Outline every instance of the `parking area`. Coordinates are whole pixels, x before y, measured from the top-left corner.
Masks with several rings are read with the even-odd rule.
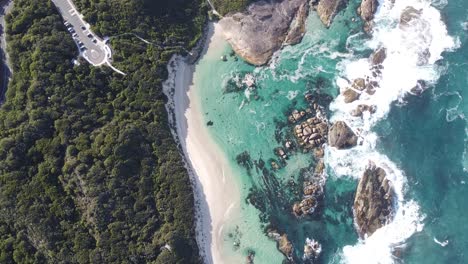
[[[103,40],[91,31],[89,24],[85,22],[81,14],[76,9],[72,2],[69,0],[51,0],[55,5],[62,16],[64,21],[64,23],[76,43],[81,55],[88,61],[95,66],[99,66],[107,63],[110,58],[110,49],[106,45]]]

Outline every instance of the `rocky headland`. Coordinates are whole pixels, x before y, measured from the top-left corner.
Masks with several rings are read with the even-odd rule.
[[[272,2],[261,1],[255,2],[248,7],[246,11],[233,14],[225,17],[219,22],[223,30],[225,37],[232,47],[235,52],[246,61],[254,65],[264,65],[269,61],[275,51],[279,50],[283,44],[294,44],[300,41],[305,30],[304,24],[308,13],[309,5],[307,0],[290,0],[286,1],[270,1]]]
[[[223,29],[226,40],[230,43],[234,51],[248,63],[259,66],[268,63],[275,52],[285,45],[293,45],[300,42],[305,32],[305,23],[311,8],[317,11],[318,16],[326,27],[330,26],[334,17],[340,9],[346,5],[346,0],[280,0],[278,1],[257,1],[248,6],[247,10],[227,15],[221,19],[219,23]]]
[[[390,181],[386,177],[386,172],[381,168],[376,166],[373,162],[370,162],[359,182],[355,196],[353,208],[355,218],[355,222],[359,236],[362,238],[372,235],[375,231],[391,221],[393,212],[393,202],[394,192]]]

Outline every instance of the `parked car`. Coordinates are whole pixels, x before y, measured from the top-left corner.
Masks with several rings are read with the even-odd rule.
[[[85,26],[81,26],[82,31],[83,30],[86,30],[86,27]]]
[[[95,39],[94,38],[93,43],[97,43],[97,39]]]
[[[92,38],[94,36],[90,33],[86,36],[88,36],[88,38]]]

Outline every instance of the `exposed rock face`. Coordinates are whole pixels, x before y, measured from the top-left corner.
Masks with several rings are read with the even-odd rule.
[[[249,63],[256,65],[264,65],[269,61],[274,52],[281,48],[286,39],[287,44],[298,43],[302,37],[305,20],[308,8],[308,0],[283,0],[285,1],[273,2],[260,1],[254,3],[249,6],[246,12],[242,13],[238,13],[225,17],[219,22],[227,40],[232,46],[236,53]]]
[[[337,121],[330,129],[328,135],[328,141],[330,146],[335,147],[339,149],[345,149],[350,148],[356,146],[358,138],[348,125],[345,122],[341,121]]]
[[[345,0],[320,0],[318,4],[316,9],[319,16],[322,22],[326,27],[330,27],[331,24],[335,16],[345,4]]]
[[[372,20],[377,9],[378,3],[378,1],[376,0],[362,0],[360,7],[358,8],[358,12],[362,19],[366,22],[368,22]]]
[[[392,202],[394,194],[392,185],[386,177],[386,172],[381,168],[370,162],[365,171],[359,183],[356,193],[353,208],[355,219],[359,234],[361,238],[372,235],[375,231],[390,221],[392,216],[393,210]]]
[[[289,31],[283,44],[286,45],[293,45],[299,43],[304,35],[306,30],[305,28],[305,24],[308,14],[309,10],[309,6],[308,2],[304,2],[299,8],[294,19],[291,24],[290,27]]]

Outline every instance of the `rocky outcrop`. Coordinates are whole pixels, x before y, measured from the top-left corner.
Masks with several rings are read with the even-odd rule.
[[[304,247],[303,261],[305,261],[305,263],[314,263],[314,259],[315,261],[319,256],[322,250],[322,247],[316,240],[312,239],[306,238],[306,241]]]
[[[339,149],[346,149],[351,148],[357,145],[357,141],[358,139],[354,132],[351,129],[345,122],[341,121],[336,121],[330,129],[328,135],[328,142],[330,146],[335,147]]]
[[[331,24],[335,16],[345,4],[345,0],[320,0],[316,8],[317,12],[318,15],[322,22],[326,27],[330,27]]]
[[[370,161],[357,187],[353,208],[355,220],[359,235],[362,238],[372,235],[375,231],[386,224],[391,220],[393,212],[393,208],[392,204],[394,195],[393,188],[390,181],[386,177],[386,173],[382,168],[378,167]]]
[[[281,235],[278,231],[270,229],[267,233],[269,237],[277,242],[277,247],[280,252],[284,255],[285,255],[288,260],[291,261],[293,260],[293,256],[294,250],[292,243],[289,240],[287,235],[283,234]]]
[[[346,103],[350,103],[358,99],[359,99],[361,93],[365,88],[366,90],[366,83],[364,79],[363,78],[359,78],[354,80],[351,86],[352,87],[346,88],[342,93],[343,98],[344,96],[344,102]]]
[[[295,126],[294,133],[300,146],[306,149],[309,149],[319,147],[326,142],[327,137],[328,127],[327,121],[316,116],[309,118],[303,122]]]
[[[386,49],[383,47],[382,47],[378,49],[371,55],[370,59],[371,63],[373,66],[382,64],[386,58]]]
[[[346,88],[342,94],[344,98],[344,102],[346,103],[350,103],[358,99],[359,99],[360,93],[359,93],[353,89],[349,88]]]
[[[374,17],[374,13],[376,12],[378,4],[378,1],[376,0],[362,0],[362,1],[358,9],[358,13],[365,22],[367,22],[371,21]]]
[[[376,111],[376,107],[377,106],[373,105],[370,106],[365,104],[361,104],[357,106],[356,109],[355,109],[351,111],[351,115],[355,117],[359,117],[363,115],[364,112],[368,112],[371,114],[375,113]]]
[[[289,31],[283,43],[283,45],[293,45],[299,43],[302,39],[304,35],[306,30],[305,25],[309,10],[309,5],[307,1],[300,6],[298,11],[297,11],[296,15],[291,24],[290,27]]]
[[[290,260],[292,260],[293,249],[293,245],[292,244],[288,239],[287,235],[285,234],[283,234],[280,238],[278,242],[278,249]]]
[[[225,17],[219,22],[227,40],[237,54],[249,63],[256,65],[263,65],[268,62],[275,51],[279,50],[284,43],[292,44],[299,42],[303,34],[305,19],[307,15],[308,4],[308,0],[289,0],[274,2],[258,1],[250,5],[246,11],[242,13],[238,13]]]
[[[298,217],[304,215],[308,215],[313,213],[317,205],[317,201],[315,197],[310,196],[305,198],[300,202],[296,203],[294,203],[293,208],[293,212],[296,217]]]

